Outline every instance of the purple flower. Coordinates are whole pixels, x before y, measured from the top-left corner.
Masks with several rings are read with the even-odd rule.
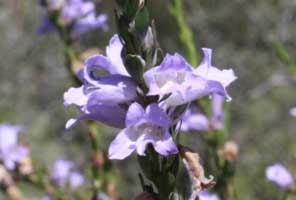
[[[151,104],[144,110],[141,105],[137,103],[133,103],[129,108],[127,113],[126,122],[126,128],[121,131],[112,142],[109,148],[109,159],[123,159],[130,155],[134,151],[136,150],[138,155],[144,156],[147,144],[151,143],[156,151],[161,155],[166,156],[178,153],[178,150],[169,132],[170,122],[171,124],[169,117],[159,108],[157,104]]]
[[[199,200],[220,200],[220,199],[217,195],[213,194],[210,193],[206,191],[201,191],[203,192],[200,192],[198,196],[199,196]]]
[[[187,109],[182,118],[182,121],[179,123],[181,131],[185,132],[192,131],[204,131],[209,130],[209,121],[207,117],[199,111],[199,110],[195,105],[191,104],[189,108]]]
[[[96,200],[110,200],[112,199],[105,194],[101,192],[97,194]]]
[[[51,197],[47,195],[46,195],[42,197],[41,200],[51,200]]]
[[[84,178],[79,172],[75,171],[74,170],[74,163],[71,161],[66,160],[62,159],[59,159],[55,161],[51,170],[51,180],[56,184],[61,187],[64,187],[69,184],[70,187],[74,189],[80,186],[84,183]]]
[[[237,79],[232,69],[222,70],[220,70],[212,65],[212,49],[206,48],[202,48],[204,55],[203,61],[201,63],[194,71],[195,74],[209,81],[216,81],[223,85],[224,90],[226,90],[226,86],[227,88],[231,83]],[[226,97],[229,102],[231,99],[231,98],[227,93],[226,91],[225,91]],[[222,95],[220,96],[225,96],[223,95]]]
[[[41,5],[46,5],[49,12],[56,10],[60,10],[59,19],[59,23],[63,24],[71,28],[71,34],[72,38],[76,38],[85,33],[95,29],[101,29],[105,31],[108,30],[107,21],[107,16],[103,14],[96,17],[95,5],[93,2],[81,0],[67,0],[63,1],[55,0],[49,0]],[[51,20],[50,21],[50,16],[46,16],[43,22],[38,31],[40,33],[45,33],[53,31],[55,29],[53,24]]]
[[[290,110],[290,115],[294,117],[296,117],[296,107],[292,107]]]
[[[292,174],[282,165],[278,163],[272,165],[267,167],[265,171],[265,174],[268,180],[273,182],[277,184],[279,187],[284,188],[284,189],[289,188],[293,185],[294,181]]]
[[[215,129],[216,130],[220,130],[224,128],[224,116],[223,107],[223,103],[225,99],[223,96],[218,95],[214,94],[212,97],[211,102],[212,114],[211,123],[211,127]]]
[[[25,156],[29,154],[29,150],[25,147],[18,144],[18,135],[19,135],[21,131],[21,127],[19,126],[13,126],[9,124],[1,124],[0,127],[0,157],[2,160],[6,168],[10,170],[14,170],[16,166],[17,163]]]
[[[99,70],[103,70],[109,73],[110,74],[118,74],[128,76],[130,76],[125,68],[121,57],[121,53],[123,46],[118,35],[115,35],[110,39],[109,44],[106,48],[106,56],[100,54],[98,55],[93,56],[86,60],[86,66],[88,66],[87,70],[85,70],[86,74],[87,78],[91,72],[95,69]]]
[[[205,56],[200,66],[196,69],[189,65],[182,56],[178,54],[170,55],[168,54],[160,65],[145,72],[144,77],[145,81],[149,88],[148,95],[159,95],[161,98],[170,94],[170,96],[165,100],[166,106],[175,106],[191,102],[192,101],[203,96],[208,95],[216,94],[227,97],[230,101],[230,98],[226,91],[227,86],[236,79],[232,70],[223,70],[221,71],[211,65],[211,49],[203,49]]]
[[[81,184],[82,186],[85,180],[84,176],[80,173],[78,172],[72,172],[69,177],[69,183],[71,188],[77,188],[81,186]]]
[[[225,98],[222,96],[215,94],[211,97],[211,102],[212,116],[210,121],[207,117],[207,116],[200,112],[196,105],[194,105],[194,103],[191,104],[184,114],[182,118],[182,122],[179,123],[181,130],[185,132],[192,131],[207,131],[211,128],[215,129],[216,130],[220,130],[224,128],[224,120],[223,103]]]
[[[65,106],[75,105],[83,114],[75,118],[71,119],[66,123],[66,128],[69,128],[77,122],[84,119],[96,120],[117,128],[123,128],[127,109],[129,104],[137,98],[137,94],[136,90],[137,86],[135,82],[128,76],[121,59],[120,54],[122,46],[117,35],[115,35],[111,40],[109,45],[106,50],[107,54],[107,57],[100,55],[93,56],[86,60],[83,76],[84,84],[79,88],[70,88],[64,95],[64,102]],[[95,76],[95,71],[107,71],[110,75]]]

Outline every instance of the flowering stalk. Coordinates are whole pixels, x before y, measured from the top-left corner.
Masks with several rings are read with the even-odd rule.
[[[65,1],[49,0],[41,0],[41,5],[44,6],[47,11],[47,15],[45,18],[43,23],[39,29],[39,33],[46,33],[56,29],[64,45],[65,64],[73,80],[76,85],[80,84],[82,80],[83,61],[89,52],[83,53],[81,54],[76,50],[74,45],[76,40],[83,34],[97,28],[104,30],[104,31],[108,29],[106,22],[106,15],[100,15],[95,18],[95,7],[93,2],[80,0],[69,0]],[[104,151],[100,145],[99,146],[100,135],[98,131],[98,126],[91,122],[87,124],[89,128],[88,133],[92,151],[91,159],[93,182],[93,198],[96,198],[103,186],[108,185],[102,176],[105,164],[111,165],[107,163],[103,159],[99,159],[104,155]]]
[[[149,1],[122,1],[118,0],[117,2],[121,9],[117,13],[117,20],[118,32],[123,44],[122,52],[121,53],[123,61],[127,70],[131,76],[138,84],[140,86],[143,93],[140,98],[141,103],[145,106],[147,106],[151,103],[158,100],[154,97],[147,97],[146,94],[148,90],[143,78],[143,72],[157,65],[162,58],[162,52],[157,41],[155,28],[150,19],[148,8]],[[157,199],[169,199],[172,194],[176,183],[176,174],[177,176],[179,158],[178,155],[167,157],[160,156],[151,145],[149,145],[145,156],[141,155],[138,156],[138,160],[143,172],[148,179],[153,182],[157,189],[155,192],[151,186],[144,184],[143,187],[145,191],[151,194],[157,194]]]

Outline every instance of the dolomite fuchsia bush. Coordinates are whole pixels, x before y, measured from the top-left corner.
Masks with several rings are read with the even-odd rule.
[[[116,200],[123,199],[119,193],[117,166],[112,164],[115,159],[119,163],[131,156],[136,157],[139,165],[139,170],[132,174],[139,177],[142,190],[128,199],[143,200],[178,200],[182,199],[197,200],[232,200],[239,199],[239,195],[235,193],[234,175],[239,148],[235,142],[229,140],[229,105],[232,99],[227,88],[238,78],[231,68],[216,67],[212,62],[213,50],[206,47],[199,49],[202,54],[199,61],[192,33],[184,18],[181,0],[168,1],[168,8],[179,29],[180,43],[186,52],[165,53],[158,42],[156,26],[157,22],[150,15],[150,10],[153,5],[153,0],[116,0],[115,20],[117,29],[104,49],[84,49],[79,43],[87,33],[97,30],[105,32],[110,30],[106,14],[97,14],[96,1],[84,0],[40,0],[39,4],[45,12],[42,22],[38,29],[39,34],[56,32],[64,45],[66,66],[73,79],[73,85],[64,94],[64,107],[75,107],[78,114],[71,116],[65,124],[67,130],[76,128],[85,124],[86,130],[82,135],[88,137],[91,148],[89,159],[90,170],[84,169],[62,155],[50,165],[39,168],[35,167],[34,154],[25,139],[18,138],[23,131],[23,127],[6,124],[0,125],[0,188],[9,199],[14,200],[26,199],[17,182],[24,182],[43,190],[43,200],[66,200],[70,199],[101,200]],[[295,178],[289,170],[277,163],[266,168],[265,173],[267,180],[275,183],[284,192],[283,199],[289,200],[295,196]],[[101,135],[106,134],[100,129],[101,123],[118,131],[106,150],[101,145]],[[186,138],[189,132],[203,145],[203,152],[194,146],[187,145]]]

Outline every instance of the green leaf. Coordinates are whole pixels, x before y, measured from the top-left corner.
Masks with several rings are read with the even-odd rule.
[[[145,61],[139,56],[135,55],[127,55],[124,64],[125,62],[125,66],[130,75],[139,83],[143,82],[143,74],[145,65]]]
[[[150,24],[150,19],[148,9],[145,7],[141,9],[138,13],[135,20],[135,30],[140,33],[146,33],[148,28]]]
[[[139,8],[139,0],[128,0],[128,4],[127,2],[125,9],[125,13],[128,18],[130,22],[134,19],[138,12]]]

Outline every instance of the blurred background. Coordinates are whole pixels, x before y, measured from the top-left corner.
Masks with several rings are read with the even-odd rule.
[[[233,99],[231,103],[231,138],[239,144],[240,150],[237,172],[235,181],[238,199],[243,200],[265,199],[272,200],[278,199],[282,192],[274,185],[266,181],[264,174],[265,167],[275,162],[280,162],[292,170],[296,169],[295,161],[296,153],[296,119],[289,114],[290,108],[296,105],[296,78],[291,73],[286,65],[277,57],[273,41],[277,40],[281,42],[292,57],[296,58],[296,0],[234,0],[230,1],[212,0],[184,0],[186,19],[194,33],[194,37],[197,47],[209,47],[214,50],[213,59],[214,65],[220,68],[233,68],[239,79],[232,84],[229,91]],[[56,158],[64,158],[74,160],[82,170],[89,157],[89,141],[82,133],[85,125],[77,126],[72,130],[65,131],[64,126],[67,119],[75,114],[74,110],[63,108],[63,93],[72,85],[70,76],[64,66],[63,47],[56,33],[42,36],[37,35],[37,29],[41,22],[44,13],[35,0],[0,0],[0,9],[0,122],[6,122],[23,125],[25,129],[21,140],[30,145],[36,165],[44,165],[49,167]],[[152,15],[156,22],[159,39],[161,46],[165,51],[173,53],[177,51],[182,54],[183,49],[179,43],[177,26],[167,7],[168,1],[159,1],[153,0]],[[110,37],[116,32],[113,15],[115,7],[114,1],[102,0],[98,4],[98,12],[103,12],[109,15],[110,32],[93,32],[84,36],[81,40],[83,47],[99,47],[104,51]],[[118,171],[123,177],[119,184],[118,190],[127,198],[134,196],[136,192],[141,190],[138,177],[134,172],[139,169],[135,157],[131,157],[126,160],[114,163],[118,166]],[[101,142],[106,148],[118,131],[102,126],[103,137]],[[33,191],[31,197],[41,195],[40,191]]]

